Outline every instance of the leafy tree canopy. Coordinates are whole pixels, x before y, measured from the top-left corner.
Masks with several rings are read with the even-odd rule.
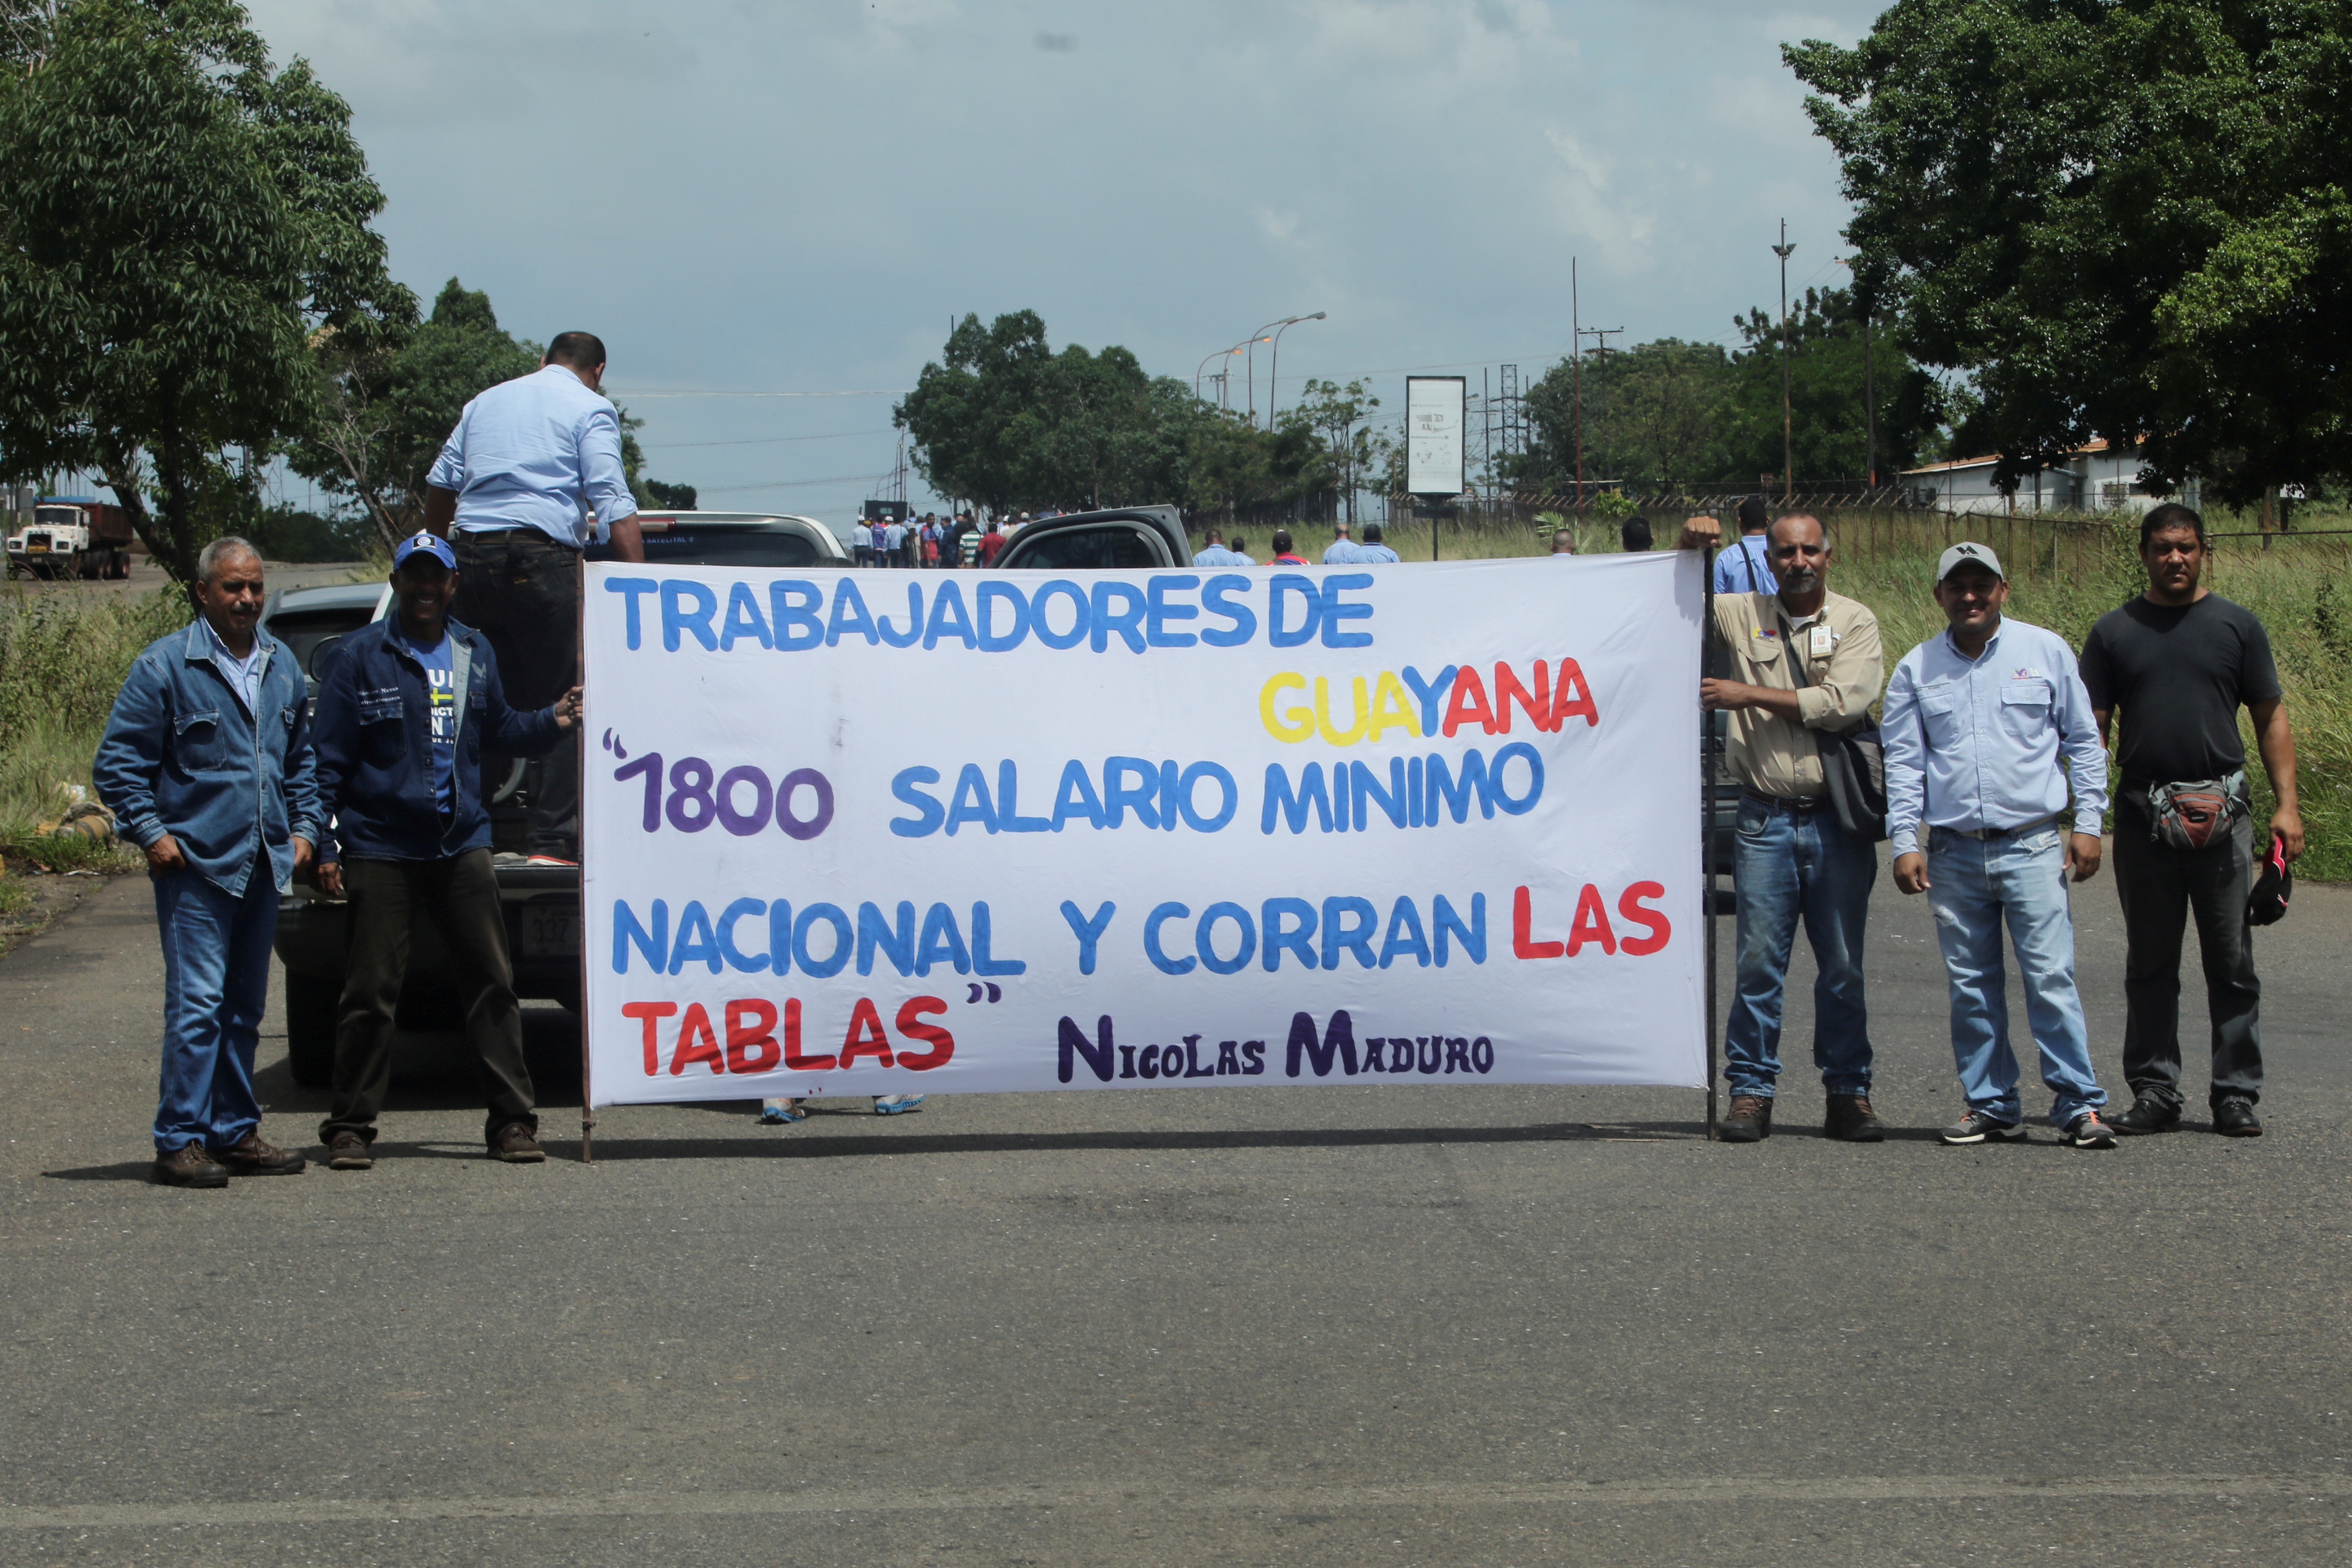
[[[2175,485],[2196,473],[2220,499],[2243,501],[2280,483],[2320,484],[2352,474],[2352,212],[2344,169],[2352,137],[2352,8],[2331,0],[1898,0],[1853,49],[1812,40],[1783,50],[1797,76],[1818,91],[1807,103],[1817,130],[1840,153],[1861,278],[1903,308],[1914,349],[1926,363],[1970,374],[1976,392],[1957,444],[1999,454],[2011,482],[2096,436],[2144,447],[2153,475]]]
[[[1289,500],[1328,489],[1363,469],[1375,449],[1350,434],[1370,405],[1360,386],[1310,395],[1309,405],[1286,412],[1272,433],[1202,402],[1181,380],[1149,374],[1129,350],[1114,345],[1094,353],[1075,343],[1053,352],[1041,317],[1022,310],[985,326],[970,314],[952,330],[941,362],[925,365],[915,389],[894,410],[894,421],[915,438],[909,458],[935,491],[996,509],[1087,508],[1171,501],[1195,510]]]
[[[316,418],[288,448],[289,466],[331,492],[349,497],[362,506],[387,546],[421,525],[427,474],[468,401],[491,385],[536,371],[541,356],[539,345],[517,339],[499,326],[487,293],[467,289],[453,277],[440,291],[428,320],[396,344],[320,331],[312,339]]]
[[[0,73],[0,448],[11,478],[79,467],[101,470],[157,561],[184,581],[204,542],[205,492],[232,484],[227,451],[263,452],[310,424],[315,387],[307,342],[321,331],[363,353],[392,345],[415,319],[415,299],[387,275],[383,238],[368,226],[384,203],[349,127],[349,108],[299,59],[278,71],[233,0],[82,0],[47,17],[28,46],[10,32],[7,46],[24,66]]]
[[[1780,326],[1777,314],[1758,309],[1735,321],[1744,342],[1737,351],[1668,338],[1585,359],[1580,368],[1586,478],[1622,479],[1638,489],[1748,488],[1783,468]],[[1944,403],[1939,386],[1907,353],[1903,322],[1875,320],[1866,357],[1860,311],[1850,290],[1809,290],[1793,304],[1789,321],[1790,433],[1797,485],[1864,482],[1870,469],[1868,389],[1874,382],[1879,482],[1919,460],[1937,437]],[[1531,449],[1507,478],[1554,488],[1573,483],[1577,369],[1564,361],[1551,367],[1528,392]]]

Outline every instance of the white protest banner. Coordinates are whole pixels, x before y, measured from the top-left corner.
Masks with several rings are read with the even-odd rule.
[[[1667,553],[1297,571],[789,573],[605,563],[587,568],[584,910],[592,1102],[1172,1085],[1559,1083],[1705,1084],[1698,752],[1700,558]]]

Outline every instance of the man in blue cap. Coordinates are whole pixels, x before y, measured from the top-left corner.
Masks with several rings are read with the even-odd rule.
[[[481,797],[483,751],[516,757],[544,754],[579,723],[580,690],[575,685],[551,707],[525,713],[509,707],[488,638],[447,616],[460,581],[450,543],[428,530],[403,541],[394,554],[394,615],[343,637],[321,671],[314,729],[321,815],[331,824],[320,850],[320,886],[350,900],[345,984],[339,1007],[332,1108],[320,1131],[333,1170],[369,1170],[376,1121],[388,1089],[394,1012],[408,967],[411,911],[423,911],[440,930],[454,969],[448,979],[465,1017],[488,1105],[486,1137],[491,1155],[512,1163],[542,1160],[499,894],[491,863],[489,819]]]

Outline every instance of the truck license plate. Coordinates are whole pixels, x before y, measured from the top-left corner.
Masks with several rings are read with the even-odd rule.
[[[526,958],[575,958],[580,952],[580,923],[576,911],[526,909],[520,913],[519,937],[520,955]]]

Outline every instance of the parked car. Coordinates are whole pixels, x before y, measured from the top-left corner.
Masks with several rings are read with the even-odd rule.
[[[315,699],[318,688],[317,673],[319,659],[341,636],[365,626],[387,612],[392,593],[386,582],[334,584],[272,591],[265,602],[259,626],[288,647],[306,676],[310,695]]]
[[[1024,523],[1013,534],[993,563],[993,569],[1087,570],[1145,570],[1185,567],[1192,561],[1182,514],[1174,505],[1156,505],[1063,515]]]
[[[521,852],[530,807],[524,767],[519,760],[508,765],[489,798],[497,876],[518,997],[552,1001],[577,1011],[581,1001],[581,876],[577,867],[528,866]],[[346,905],[299,882],[282,900],[275,946],[286,972],[285,993],[289,1065],[296,1083],[316,1088],[331,1082],[335,1022],[345,967]],[[850,565],[848,552],[826,524],[806,517],[747,512],[667,511],[639,514],[649,563],[793,571]],[[403,1028],[420,1031],[455,1028],[462,1023],[436,978],[447,968],[447,952],[437,930],[421,918],[412,931],[410,964],[395,1019]],[[310,613],[313,602],[301,595],[345,593],[343,589],[291,590],[272,604],[280,616]],[[388,586],[378,590],[371,609],[341,632],[392,613]],[[320,631],[304,668],[324,651],[331,633]],[[608,548],[590,549],[591,560],[611,559]]]

